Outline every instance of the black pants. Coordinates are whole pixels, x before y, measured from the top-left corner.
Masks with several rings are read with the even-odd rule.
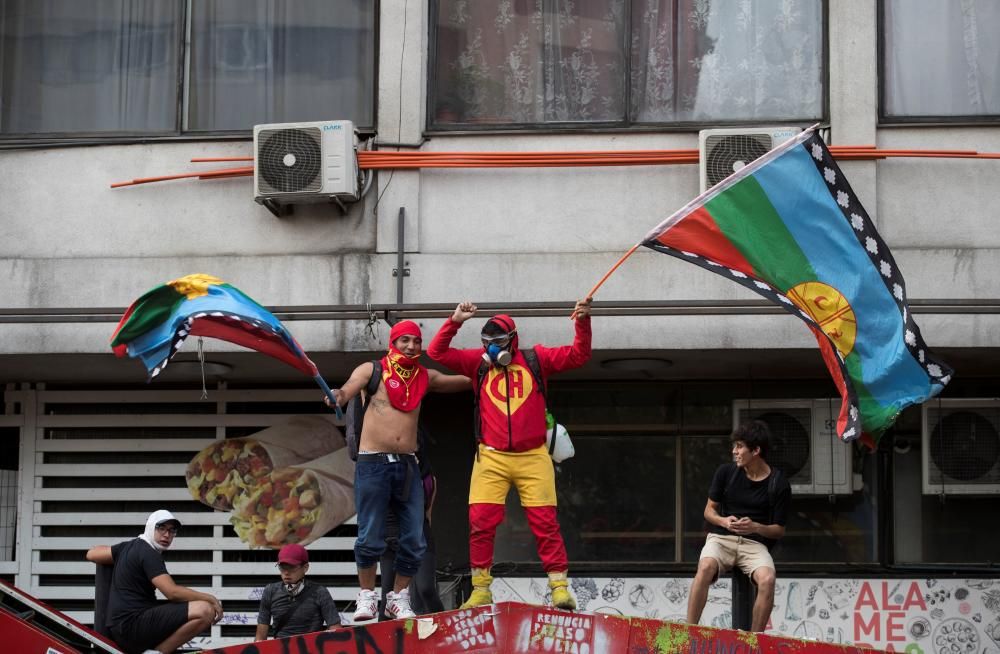
[[[418,570],[412,578],[409,586],[411,607],[417,615],[444,611],[444,607],[438,592],[436,576],[436,563],[434,538],[429,523],[425,517],[423,528],[427,547]],[[399,530],[398,520],[390,510],[386,523],[386,539],[387,547],[380,560],[382,595],[379,608],[379,620],[386,619],[383,614],[385,599],[388,592],[394,590],[395,572],[394,562]]]

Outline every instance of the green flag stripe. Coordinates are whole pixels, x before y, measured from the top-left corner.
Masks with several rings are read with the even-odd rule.
[[[877,399],[873,397],[864,384],[863,380],[861,359],[856,352],[852,352],[845,359],[845,364],[848,374],[852,381],[857,396],[862,422],[862,428],[876,440],[893,423],[899,412],[898,407],[882,405]]]
[[[163,285],[148,292],[136,301],[131,315],[116,335],[112,342],[112,346],[130,342],[142,334],[168,319],[178,305],[186,299],[184,295],[180,294],[172,287],[168,285]]]
[[[708,202],[705,206],[723,234],[731,241],[753,267],[757,276],[786,292],[799,283],[816,280],[816,273],[807,258],[773,206],[757,180],[751,176],[744,179]]]

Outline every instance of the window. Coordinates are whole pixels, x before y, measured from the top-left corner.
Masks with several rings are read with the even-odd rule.
[[[0,476],[0,562],[13,561],[15,557],[18,490],[19,456],[19,429],[14,427],[0,427]]]
[[[429,120],[430,128],[449,129],[488,125],[501,127],[660,124],[815,120],[823,115],[823,1],[787,2],[780,0],[750,0],[734,4],[705,0],[638,0],[557,2],[553,0],[504,0],[495,3],[438,0],[433,9],[434,30]]]
[[[577,454],[557,467],[558,516],[571,568],[610,571],[639,567],[647,570],[688,569],[697,561],[705,540],[704,512],[712,476],[719,465],[732,460],[729,436],[733,427],[733,399],[755,397],[819,397],[829,390],[829,380],[672,382],[653,379],[646,381],[581,382],[561,381],[556,377],[549,387],[548,401],[553,414],[569,429]],[[861,482],[852,493],[833,496],[794,494],[785,535],[774,555],[779,562],[827,566],[876,561],[875,457],[859,453],[853,467]],[[468,559],[468,535],[465,520],[470,461],[474,456],[467,428],[473,418],[456,410],[468,400],[443,395],[430,398],[421,413],[438,444],[429,451],[441,491],[435,505],[435,533],[439,565],[445,568],[461,567]],[[528,570],[538,562],[535,543],[515,492],[508,496],[505,520],[498,529],[495,545],[495,561],[501,575]],[[776,436],[769,461],[782,466],[782,441]],[[450,424],[437,422],[444,415]]]
[[[966,0],[962,2],[940,2],[936,0],[884,0],[882,7],[882,38],[884,42],[882,65],[881,112],[883,120],[903,122],[993,118],[1000,119],[1000,41],[995,37],[1000,29],[1000,4],[992,0]]]
[[[269,0],[215,0],[209,3],[180,0],[8,0],[0,5],[0,137],[22,139],[36,137],[159,135],[247,131],[259,123],[346,119],[370,128],[374,124],[375,3],[305,1],[286,3]]]
[[[899,565],[926,564],[973,565],[988,566],[997,562],[997,548],[994,539],[971,537],[970,533],[990,534],[1000,517],[1000,428],[1000,405],[992,398],[956,400],[935,398],[918,407],[911,407],[903,412],[894,429],[892,455],[892,495],[894,560]],[[992,396],[994,386],[984,390]]]

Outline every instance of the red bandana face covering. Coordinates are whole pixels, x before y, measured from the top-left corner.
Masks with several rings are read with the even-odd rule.
[[[387,354],[382,360],[382,378],[390,402],[395,409],[405,412],[410,412],[418,407],[428,387],[428,375],[426,369],[418,363],[418,357],[409,357],[397,350],[393,344],[402,335],[421,336],[419,327],[411,321],[403,321],[395,325],[390,334],[391,343]]]

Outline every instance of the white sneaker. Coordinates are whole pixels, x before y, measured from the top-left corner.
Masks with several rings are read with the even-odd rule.
[[[404,589],[397,593],[392,591],[387,594],[384,612],[388,618],[393,619],[414,618],[416,615],[411,608],[408,588]]]
[[[377,617],[378,597],[377,593],[373,590],[362,589],[359,593],[356,600],[356,609],[352,618],[353,623],[373,620]]]

